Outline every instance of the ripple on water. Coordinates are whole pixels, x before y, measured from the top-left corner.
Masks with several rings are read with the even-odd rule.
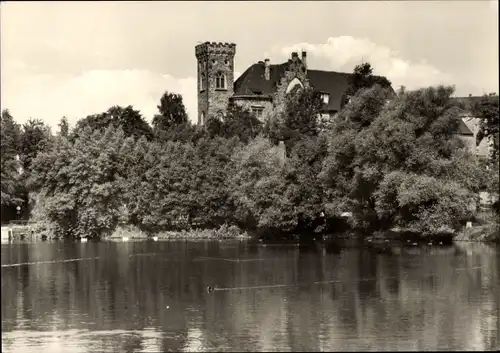
[[[37,247],[25,243],[1,245],[2,264],[39,263],[13,267],[2,267],[2,352],[23,352],[208,351],[265,351],[444,350],[493,350],[498,347],[500,326],[500,260],[498,249],[486,246],[452,246],[439,253],[423,251],[413,255],[404,251],[387,256],[361,249],[343,248],[341,252],[327,252],[311,247],[307,249],[275,246],[264,247],[243,243],[236,247],[210,242],[171,241],[167,242],[145,242],[78,244],[45,243]],[[62,262],[55,260],[94,259]],[[218,289],[207,293],[208,285]]]

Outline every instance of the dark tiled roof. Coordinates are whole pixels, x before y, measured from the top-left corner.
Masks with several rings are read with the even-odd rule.
[[[270,80],[265,80],[264,74],[265,70],[265,64],[262,61],[249,67],[234,83],[234,96],[262,95],[269,96],[273,94],[276,90],[281,78],[284,74],[288,64],[270,65]],[[349,78],[352,74],[331,71],[313,70],[308,69],[307,74],[310,83],[315,90],[330,94],[328,105],[324,107],[324,111],[339,111],[341,98],[349,85]]]
[[[275,92],[281,78],[284,74],[287,64],[275,65],[270,65],[270,80],[265,80],[265,63],[257,63],[249,67],[234,83],[234,96],[245,95],[270,95]]]
[[[310,83],[315,90],[330,94],[329,95],[329,102],[325,110],[334,111],[340,111],[340,104],[342,96],[348,88],[349,84],[349,78],[352,74],[329,71],[309,70],[307,72]]]

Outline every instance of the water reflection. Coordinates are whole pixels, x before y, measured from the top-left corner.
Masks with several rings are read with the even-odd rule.
[[[2,265],[23,262],[91,258],[99,259],[2,268],[2,352],[107,351],[141,352],[154,351],[263,351],[382,350],[422,350],[437,349],[466,350],[494,350],[499,348],[500,272],[500,249],[483,244],[460,244],[449,247],[411,247],[384,244],[390,251],[378,251],[376,247],[361,249],[334,244],[309,244],[305,246],[267,246],[245,242],[178,242],[79,243],[59,242],[33,244],[25,243],[2,245]],[[207,285],[217,286],[219,290],[207,293]],[[260,288],[241,289],[253,286]]]

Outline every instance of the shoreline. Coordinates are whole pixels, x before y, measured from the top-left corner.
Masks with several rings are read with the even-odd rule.
[[[351,231],[312,236],[300,240],[299,236],[295,242],[308,242],[317,240],[358,240],[372,242],[390,242],[435,243],[449,244],[457,242],[486,243],[500,244],[500,229],[494,224],[489,223],[469,228],[464,227],[461,231],[454,233],[446,233],[427,235],[421,234],[405,229],[394,229],[387,231],[375,231],[367,236]],[[193,240],[259,240],[258,236],[249,234],[235,226],[224,225],[217,229],[195,229],[188,231],[164,231],[149,235],[130,225],[119,225],[111,235],[98,238],[102,241],[144,241],[151,240],[155,241],[176,240],[188,241]],[[2,226],[2,242],[14,240],[49,240],[58,239],[39,232],[35,232],[32,225],[13,225],[11,226]],[[282,239],[271,239],[267,240],[287,243]],[[84,237],[84,241],[91,240]],[[80,241],[82,239],[74,239]]]

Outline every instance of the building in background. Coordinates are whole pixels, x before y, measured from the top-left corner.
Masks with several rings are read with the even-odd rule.
[[[269,59],[255,63],[245,70],[238,79],[234,81],[234,60],[236,53],[236,44],[232,43],[212,42],[205,42],[194,47],[198,68],[197,72],[198,86],[198,124],[204,125],[209,117],[223,118],[230,101],[249,110],[258,118],[262,120],[273,111],[283,110],[286,95],[298,86],[305,88],[311,87],[322,95],[323,105],[321,112],[322,118],[333,118],[340,109],[341,100],[349,85],[350,73],[309,69],[307,63],[307,53],[303,50],[299,58],[298,52],[293,52],[287,62],[278,64],[271,64]],[[490,146],[487,140],[475,141],[479,130],[479,119],[472,116],[470,112],[465,112],[460,118],[457,134],[466,142],[473,154],[483,157],[487,157]],[[482,98],[469,96],[454,98],[467,106]]]
[[[321,111],[322,117],[333,117],[340,109],[341,98],[348,88],[351,74],[332,71],[313,70],[307,67],[307,54],[304,50],[299,58],[298,52],[293,52],[287,62],[279,64],[272,64],[268,58],[248,67],[238,79],[234,82],[234,59],[236,52],[236,45],[232,43],[205,42],[196,46],[195,51],[198,64],[198,124],[204,125],[209,117],[223,117],[230,101],[243,107],[254,113],[256,117],[262,119],[272,111],[283,109],[286,95],[298,86],[303,88],[310,87],[322,94],[323,106]]]

